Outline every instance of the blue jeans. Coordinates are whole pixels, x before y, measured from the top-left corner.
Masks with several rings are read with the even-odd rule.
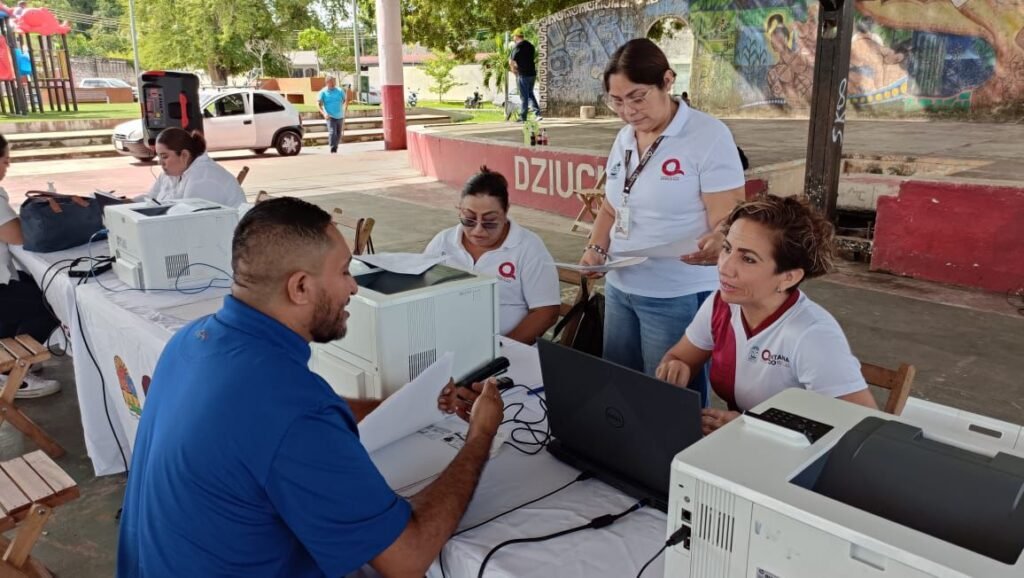
[[[342,139],[344,118],[337,118],[329,117],[327,120],[327,125],[329,136],[329,145],[332,152],[337,150],[337,148]]]
[[[652,298],[632,295],[605,284],[604,358],[609,361],[653,376],[664,355],[682,338],[701,305],[711,292],[704,292],[673,298]],[[707,407],[709,394],[708,369],[706,365],[701,372],[691,378],[689,388],[700,393],[703,407]]]
[[[525,121],[528,115],[529,103],[532,101],[536,116],[541,116],[541,111],[534,92],[534,87],[537,76],[517,76],[518,87],[521,100],[521,120]]]

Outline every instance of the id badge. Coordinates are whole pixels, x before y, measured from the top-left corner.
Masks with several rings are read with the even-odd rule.
[[[614,225],[614,233],[616,238],[625,240],[629,238],[631,220],[629,207],[622,207],[616,211],[616,219]]]

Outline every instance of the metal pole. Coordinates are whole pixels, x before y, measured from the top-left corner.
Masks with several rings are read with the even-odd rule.
[[[383,123],[385,150],[402,150],[406,148],[406,126],[404,94],[400,0],[376,0],[376,10],[380,64]]]
[[[847,88],[855,7],[852,0],[821,0],[820,6],[817,43],[806,161],[805,192],[809,197],[831,220],[835,221],[844,134],[846,128]]]
[[[508,62],[504,62],[500,64],[505,68],[504,81],[504,105],[506,120],[508,120],[509,102],[508,104],[509,96],[509,78],[511,74]],[[504,48],[507,49],[510,40],[508,31],[504,32]]]
[[[134,0],[129,0],[130,31],[132,39],[132,44],[134,63],[134,70],[137,87],[140,83],[141,70],[139,56],[137,32],[136,24]]]
[[[352,19],[353,27],[355,75],[354,88],[357,102],[361,100],[361,89],[360,44],[359,33],[358,10],[358,5],[357,0],[352,0]]]

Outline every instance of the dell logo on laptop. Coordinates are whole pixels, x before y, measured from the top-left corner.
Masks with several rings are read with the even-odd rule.
[[[620,411],[613,407],[607,407],[605,411],[605,418],[608,424],[617,429],[624,427],[624,417]]]

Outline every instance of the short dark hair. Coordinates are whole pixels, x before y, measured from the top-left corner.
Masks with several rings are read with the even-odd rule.
[[[0,133],[0,157],[6,154],[8,150],[9,144],[6,138]]]
[[[460,197],[483,195],[497,198],[503,210],[507,212],[509,208],[509,196],[507,179],[501,174],[491,170],[486,166],[481,166],[480,171],[469,179],[463,188]]]
[[[198,131],[193,131],[190,133],[178,127],[171,127],[161,131],[157,137],[156,143],[162,144],[176,153],[180,155],[183,150],[188,150],[191,155],[191,162],[206,152],[206,142],[202,133]]]
[[[256,292],[261,292],[274,289],[276,284],[298,269],[317,271],[322,261],[323,253],[331,247],[332,241],[328,234],[329,227],[333,226],[331,215],[314,204],[292,197],[280,197],[258,203],[243,216],[235,230],[232,243],[232,266],[236,284]]]
[[[603,77],[604,90],[608,92],[610,77],[614,74],[624,74],[632,83],[655,86],[665,88],[665,72],[670,71],[671,67],[665,54],[654,42],[646,38],[636,38],[619,47],[612,55],[604,70]]]
[[[773,247],[773,257],[776,263],[776,273],[799,269],[803,269],[805,280],[817,277],[833,271],[835,250],[833,225],[803,196],[780,197],[768,194],[738,205],[724,222],[726,230],[736,221],[747,219],[758,223],[776,232]]]

